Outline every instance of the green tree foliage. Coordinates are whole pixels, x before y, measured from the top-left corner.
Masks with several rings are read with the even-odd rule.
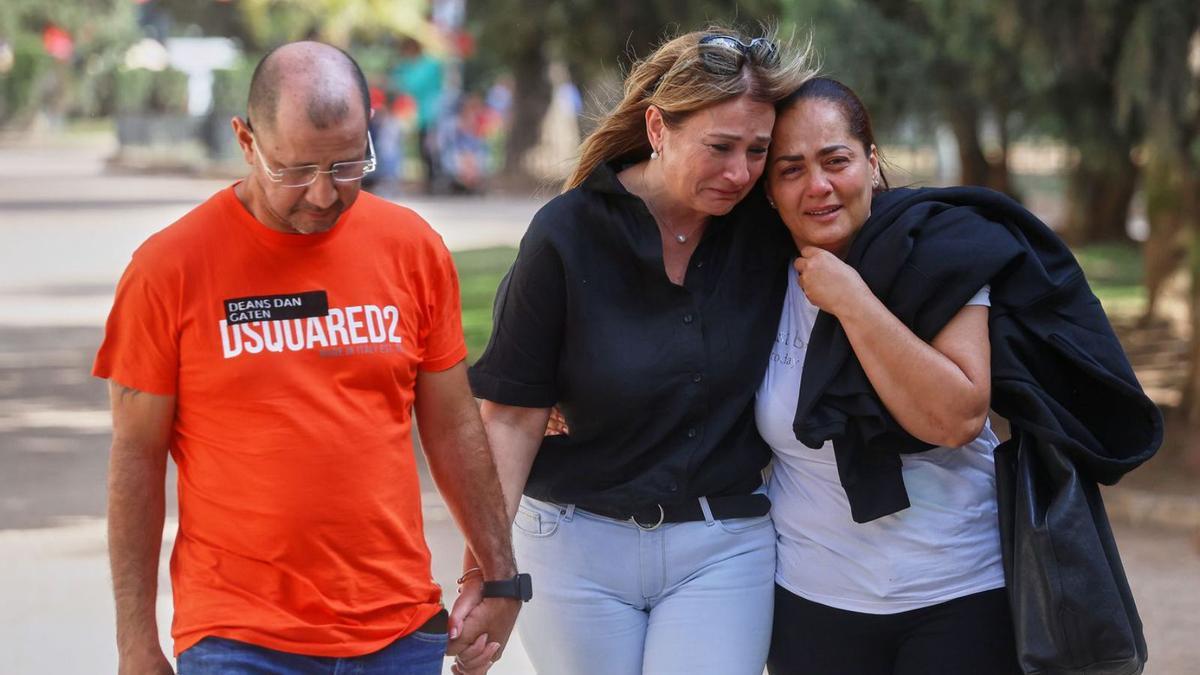
[[[1147,135],[1143,153],[1146,158],[1144,189],[1150,232],[1144,251],[1148,302],[1147,319],[1152,317],[1161,284],[1190,254],[1191,295],[1189,304],[1192,340],[1189,366],[1178,418],[1192,430],[1184,447],[1189,465],[1200,469],[1200,444],[1195,439],[1200,422],[1200,5],[1187,0],[1149,0],[1146,10],[1139,18],[1132,47],[1136,58],[1129,67],[1139,86],[1129,91],[1129,105],[1145,112]]]
[[[1037,94],[1048,86],[1040,68],[1028,68],[1027,38],[1011,2],[1004,0],[837,0],[831,1],[799,0],[788,3],[787,16],[795,22],[810,21],[824,62],[824,71],[854,87],[871,109],[879,125],[886,128],[915,123],[928,128],[942,122],[953,132],[958,145],[961,183],[983,185],[1014,193],[1008,162],[1009,141],[1040,120]],[[995,142],[985,139],[985,126],[989,121],[997,132]]]
[[[757,0],[732,3],[709,0],[526,0],[479,0],[468,5],[469,25],[479,40],[479,56],[493,62],[496,70],[512,72],[515,82],[513,121],[507,144],[505,173],[511,176],[522,174],[524,154],[537,143],[541,119],[549,106],[552,90],[546,71],[551,60],[566,63],[581,91],[596,93],[603,81],[617,79],[635,59],[646,56],[660,40],[678,32],[700,29],[711,23],[733,24],[754,32],[760,22],[779,15],[782,7],[778,1]]]
[[[138,68],[136,69],[118,69],[115,78],[115,110],[120,113],[159,113],[186,114],[188,98],[187,75],[180,71],[168,68],[161,71],[154,71]]]
[[[0,74],[0,125],[26,122],[37,109],[46,109],[57,114],[97,115],[110,113],[113,108],[113,81],[126,49],[139,37],[134,16],[134,4],[125,0],[74,0],[58,2],[46,2],[42,0],[4,0],[0,5],[0,40],[8,41],[14,52],[14,66],[7,74]],[[42,30],[52,23],[71,34],[75,51],[69,62],[59,63],[45,53],[42,44]]]
[[[238,4],[240,20],[250,47],[260,51],[284,42],[313,37],[345,48],[355,41],[372,41],[402,36],[419,36],[429,32],[429,25],[425,18],[428,8],[427,0],[241,0]]]
[[[1057,119],[1062,137],[1078,151],[1080,160],[1069,176],[1066,234],[1075,241],[1127,241],[1126,222],[1139,175],[1131,156],[1144,131],[1144,110],[1126,104],[1125,92],[1140,86],[1136,79],[1145,75],[1127,67],[1137,19],[1148,7],[1149,0],[1066,0],[1050,3],[1039,0],[1013,0],[1023,30],[1029,37],[1029,58],[1051,76],[1045,100]]]
[[[1129,92],[1140,90],[1144,76],[1132,59],[1138,17],[1156,12],[1155,0],[1067,0],[1051,3],[1034,0],[796,0],[787,4],[790,19],[810,19],[830,71],[857,88],[883,122],[932,120],[948,125],[958,142],[963,181],[1013,192],[1005,154],[1010,140],[1033,128],[1055,133],[1075,149],[1080,159],[1068,179],[1067,234],[1076,241],[1127,240],[1125,226],[1139,171],[1130,156],[1144,136],[1146,111]],[[982,140],[983,122],[991,120],[998,132],[998,147],[989,148]]]
[[[356,41],[374,41],[400,35],[413,35],[428,31],[428,23],[425,19],[429,6],[428,0],[239,0],[235,2],[218,2],[214,0],[154,0],[157,10],[168,16],[174,33],[198,32],[205,35],[229,37],[239,40],[247,51],[260,53],[281,43],[313,37],[345,48]]]
[[[1143,184],[1150,235],[1144,248],[1147,299],[1146,320],[1154,318],[1162,285],[1185,258],[1189,238],[1200,234],[1200,120],[1200,8],[1199,4],[1174,0],[1152,0],[1136,25],[1130,67],[1137,75],[1127,78],[1141,85],[1128,93],[1131,104],[1145,111],[1147,131],[1144,155],[1146,164]]]

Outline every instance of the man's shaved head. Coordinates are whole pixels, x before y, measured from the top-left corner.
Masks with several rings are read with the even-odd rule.
[[[314,128],[323,129],[343,120],[348,114],[360,114],[369,119],[370,101],[366,79],[361,69],[351,56],[336,47],[318,42],[305,41],[285,44],[268,52],[257,65],[251,81],[247,110],[248,118],[258,129],[273,129],[281,101],[302,106]],[[354,111],[356,99],[361,111]]]

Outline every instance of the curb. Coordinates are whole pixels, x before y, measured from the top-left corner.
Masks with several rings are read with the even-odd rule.
[[[1108,487],[1102,486],[1101,491],[1107,512],[1112,521],[1134,526],[1150,525],[1186,532],[1200,532],[1200,495],[1162,494],[1140,489],[1116,486]]]

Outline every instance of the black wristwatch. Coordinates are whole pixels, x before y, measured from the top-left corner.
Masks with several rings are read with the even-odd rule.
[[[485,581],[483,585],[482,594],[484,598],[509,598],[527,602],[532,598],[532,585],[530,573],[519,573],[510,579],[491,581]]]

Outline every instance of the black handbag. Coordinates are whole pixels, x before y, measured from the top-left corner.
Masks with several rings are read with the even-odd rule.
[[[1067,456],[1054,445],[1014,426],[1011,438],[995,450],[996,477],[1004,570],[1014,624],[1019,663],[1026,675],[1134,675],[1141,673],[1148,656],[1143,629],[1121,561],[1097,484],[1083,477]]]

